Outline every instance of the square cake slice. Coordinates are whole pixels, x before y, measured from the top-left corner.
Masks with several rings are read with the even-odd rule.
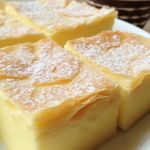
[[[86,61],[91,63],[107,74],[109,76],[122,88],[121,97],[120,111],[119,118],[119,126],[124,129],[128,128],[144,115],[144,114],[150,110],[150,40],[140,36],[134,34],[119,32],[106,31],[95,36],[87,38],[81,38],[68,42],[65,47],[68,50],[81,58]]]
[[[114,22],[114,20],[117,16],[117,12],[112,8],[107,8],[105,7],[101,9],[100,10],[91,6],[84,2],[82,3],[72,0],[39,0],[35,1],[29,1],[11,2],[8,4],[6,9],[9,15],[13,16],[18,19],[24,23],[31,25],[46,35],[50,37],[58,43],[58,44],[63,46],[66,42],[66,41],[84,36],[91,36],[96,34],[104,30],[109,30],[111,29]]]
[[[117,126],[117,121],[119,106],[119,102],[117,99],[119,95],[119,89],[117,85],[105,77],[105,75],[98,70],[93,68],[90,64],[83,63],[70,53],[66,51],[50,40],[46,39],[35,43],[28,43],[7,47],[0,49],[0,102],[1,114],[2,136],[8,150],[89,150],[115,134]]]
[[[0,47],[3,47],[12,45],[20,43],[30,42],[34,42],[39,40],[45,37],[44,36],[44,35],[32,27],[28,25],[26,25],[20,22],[14,18],[11,17],[6,14],[5,9],[5,3],[1,2],[0,3]]]

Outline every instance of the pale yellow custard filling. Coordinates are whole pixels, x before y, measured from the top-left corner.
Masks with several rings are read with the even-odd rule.
[[[36,150],[74,150],[78,149],[79,150],[96,148],[98,145],[114,135],[115,135],[116,131],[116,126],[117,121],[116,120],[118,112],[118,107],[117,109],[118,102],[106,104],[102,109],[102,104],[98,104],[98,102],[95,104],[81,117],[73,119],[66,124],[58,128],[52,130],[47,130],[48,133],[42,134],[41,135],[34,125],[28,125],[27,118],[29,119],[28,116],[26,117],[13,110],[6,108],[1,108],[2,110],[1,118],[2,122],[2,134],[7,146],[8,150]],[[32,120],[35,118],[29,118]],[[6,107],[8,106],[3,106]]]

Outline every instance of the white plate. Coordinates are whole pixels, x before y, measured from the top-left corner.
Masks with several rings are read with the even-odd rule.
[[[150,150],[150,114],[146,116],[133,127],[127,131],[119,131],[116,136],[103,144],[102,144],[98,150]],[[148,38],[150,38],[150,34],[141,29],[130,24],[124,21],[117,19],[116,20],[113,29],[115,32],[116,30],[130,32],[138,34]],[[1,145],[0,150],[5,150]]]
[[[135,33],[143,36],[147,38],[150,38],[150,33],[147,32],[131,24],[119,19],[116,19],[113,29],[114,31],[118,30],[128,32]]]

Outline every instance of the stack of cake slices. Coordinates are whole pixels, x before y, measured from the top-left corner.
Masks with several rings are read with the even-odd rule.
[[[85,3],[80,3],[73,0],[35,0],[37,1],[0,2],[0,134],[2,142],[5,144],[7,150],[93,150],[100,144],[116,134],[118,127],[125,130],[129,128],[147,113],[150,111],[150,40],[134,34],[117,31],[117,32],[111,31],[114,22],[117,17],[117,11],[113,8],[104,7],[99,10]]]

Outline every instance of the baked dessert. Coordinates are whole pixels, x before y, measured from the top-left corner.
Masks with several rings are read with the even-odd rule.
[[[103,73],[94,68],[90,64],[86,64],[80,61],[74,56],[66,51],[50,40],[42,40],[35,43],[28,43],[2,48],[0,52],[0,98],[2,134],[2,136],[9,150],[78,150],[89,149],[93,147],[112,136],[116,131],[119,102],[116,98],[119,92],[119,88],[111,81],[105,77]]]
[[[107,8],[105,7],[101,9],[100,10],[88,5],[88,4],[84,2],[82,3],[72,0],[38,0],[36,1],[30,1],[28,2],[24,1],[16,2],[12,2],[8,4],[6,9],[9,14],[9,15],[13,16],[21,21],[26,24],[31,25],[46,35],[50,37],[59,44],[63,45],[69,40],[77,38],[83,36],[89,36],[94,35],[102,31],[103,30],[107,30],[111,29],[114,22],[114,20],[117,16],[117,12],[112,8]]]
[[[11,45],[19,43],[30,42],[34,42],[39,40],[43,38],[44,38],[44,36],[43,34],[39,32],[35,29],[34,28],[24,24],[11,17],[7,15],[4,9],[5,9],[5,4],[2,2],[0,2],[0,47],[8,46]]]
[[[150,51],[150,40],[140,36],[134,34],[119,32],[105,31],[100,34],[87,38],[81,38],[74,40],[68,42],[65,46],[65,48],[82,59],[93,64],[93,65],[97,67],[114,80],[121,88],[121,99],[119,119],[119,126],[124,129],[128,128],[144,115],[144,114],[150,110]]]

